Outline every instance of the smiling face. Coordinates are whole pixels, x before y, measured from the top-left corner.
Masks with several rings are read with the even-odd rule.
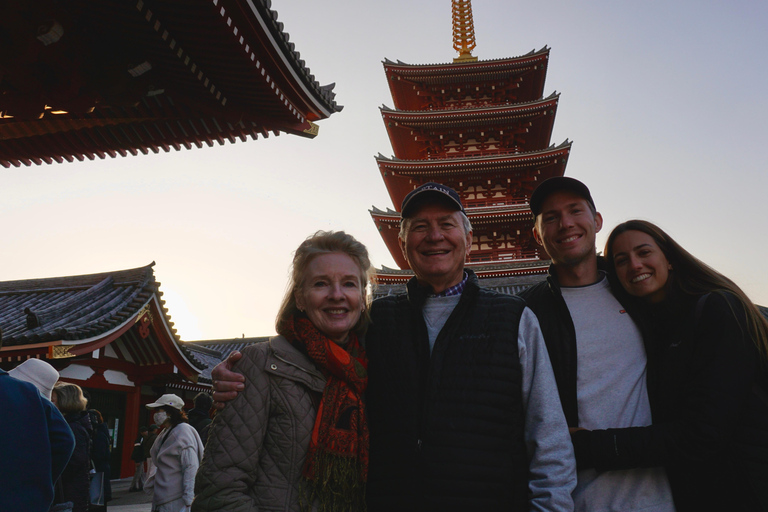
[[[613,262],[617,277],[623,288],[631,295],[643,298],[650,302],[660,302],[666,295],[666,286],[672,266],[653,238],[644,232],[633,230],[628,230],[616,236],[612,246]]]
[[[536,217],[536,223],[534,229],[534,236],[538,243],[543,246],[556,266],[567,267],[589,266],[597,272],[595,241],[596,234],[602,228],[602,216],[598,213],[594,213],[586,199],[570,191],[562,190],[550,194],[542,203],[541,213]]]
[[[419,281],[429,285],[438,293],[461,282],[463,278],[464,263],[471,250],[472,232],[465,233],[462,215],[459,211],[439,203],[425,203],[409,218],[405,238],[400,238],[399,242],[405,258]]]
[[[307,266],[302,284],[295,294],[296,303],[299,309],[303,310],[315,327],[330,339],[339,344],[345,344],[349,333],[359,321],[364,303],[363,296],[364,288],[361,279],[361,270],[352,258],[343,252],[320,254],[313,258]]]

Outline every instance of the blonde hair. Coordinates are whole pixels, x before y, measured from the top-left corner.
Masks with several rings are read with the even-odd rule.
[[[764,364],[768,364],[768,320],[762,314],[757,307],[734,282],[688,252],[659,227],[650,222],[642,220],[630,220],[616,226],[610,234],[606,243],[605,256],[610,269],[614,270],[613,244],[619,235],[628,231],[637,231],[649,235],[656,243],[674,269],[670,274],[668,286],[673,286],[684,294],[691,296],[701,296],[708,293],[727,291],[737,298],[746,315],[748,332],[757,349]]]
[[[357,332],[362,334],[370,321],[369,310],[370,297],[366,294],[372,273],[372,268],[366,247],[352,236],[342,231],[318,231],[302,242],[295,252],[287,289],[278,313],[276,321],[276,329],[279,334],[285,334],[287,322],[299,312],[295,297],[297,291],[301,289],[304,284],[305,275],[310,262],[318,255],[333,253],[344,253],[353,259],[359,268],[362,298],[365,308],[359,320],[353,329]]]
[[[75,384],[64,382],[57,382],[52,391],[56,394],[56,405],[62,414],[67,414],[85,411],[87,406],[87,401],[84,395],[81,387]]]

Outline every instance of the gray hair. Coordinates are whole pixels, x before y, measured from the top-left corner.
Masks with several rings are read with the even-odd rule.
[[[399,238],[404,241],[406,239],[412,218],[408,217],[409,218],[402,218],[400,225],[400,231],[398,235]],[[462,223],[463,230],[465,235],[472,231],[472,227],[470,222],[468,218],[464,212],[459,211]]]

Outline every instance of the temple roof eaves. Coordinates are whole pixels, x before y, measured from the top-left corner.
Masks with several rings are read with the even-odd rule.
[[[437,158],[428,160],[418,159],[412,160],[393,157],[386,157],[380,154],[376,158],[377,162],[395,167],[406,168],[427,168],[442,167],[451,168],[463,166],[483,164],[488,165],[498,162],[510,160],[528,160],[544,158],[554,151],[561,151],[571,147],[572,142],[567,139],[557,146],[554,143],[543,149],[524,152],[512,152],[503,154],[489,155],[475,155],[463,157],[445,158]]]
[[[545,98],[527,102],[487,105],[476,107],[457,108],[434,110],[406,110],[392,109],[382,105],[381,111],[405,117],[451,117],[476,115],[485,113],[489,113],[509,111],[531,111],[546,106],[546,104],[559,101],[559,93],[555,92]]]
[[[327,114],[341,111],[343,107],[336,104],[333,90],[335,83],[329,84],[324,86],[319,84],[301,57],[299,52],[295,50],[295,44],[291,42],[289,33],[284,31],[284,24],[278,20],[278,12],[271,9],[271,0],[256,0],[246,2],[253,8],[259,19],[264,22],[264,26],[268,27],[273,39],[282,49],[281,55],[291,55],[291,60],[285,59],[285,62],[290,64],[296,73],[304,78],[304,83],[316,92],[326,103],[326,108],[330,110]]]
[[[544,56],[548,54],[551,49],[546,45],[538,51],[534,49],[527,53],[519,56],[479,60],[473,62],[459,63],[455,63],[451,61],[446,62],[423,64],[410,64],[398,59],[395,63],[386,57],[383,62],[384,66],[408,68],[414,70],[444,67],[463,67],[484,66],[496,64],[501,64],[505,62],[512,61],[525,60],[534,57]]]
[[[369,212],[371,215],[388,216],[395,216],[399,217],[400,213],[388,207],[384,210],[380,209],[373,205]]]

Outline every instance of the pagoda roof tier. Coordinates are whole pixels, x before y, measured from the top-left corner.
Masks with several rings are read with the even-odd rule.
[[[308,137],[317,135],[316,122],[342,109],[334,100],[333,85],[321,86],[300,57],[267,0],[142,0],[135,2],[105,2],[98,0],[60,3],[53,0],[19,0],[4,8],[0,26],[7,40],[17,51],[4,53],[0,58],[0,113],[0,166],[37,163],[163,151],[213,144],[282,132]]]
[[[564,175],[572,143],[567,140],[557,146],[553,145],[544,150],[523,153],[435,160],[404,160],[377,155],[376,160],[381,174],[394,205],[398,208],[408,193],[425,182],[434,181],[450,186],[460,193],[465,206],[472,207],[526,202],[537,185],[546,178]]]
[[[457,110],[429,111],[402,111],[390,109],[384,106],[380,110],[396,157],[404,160],[437,159],[512,153],[546,149],[549,145],[560,94],[554,93],[547,98],[528,103],[492,106]]]
[[[481,287],[484,279],[507,278],[515,276],[535,276],[545,274],[551,262],[546,259],[533,262],[509,262],[487,263],[465,263],[466,268],[473,270],[481,281]],[[409,269],[402,270],[382,266],[374,271],[374,281],[378,286],[404,284],[414,276],[413,271]],[[532,279],[521,279],[523,289],[541,280],[541,277]],[[374,290],[375,297],[381,296],[380,290]]]
[[[518,57],[470,62],[416,65],[386,59],[383,63],[391,94],[396,108],[406,110],[418,110],[426,108],[452,108],[469,103],[520,102],[533,101],[543,95],[550,49],[546,47]]]
[[[547,255],[533,239],[531,232],[533,217],[529,205],[525,204],[466,209],[466,213],[473,227],[473,250],[470,256],[470,261],[484,261],[514,259],[536,261]],[[369,211],[382,238],[396,263],[403,269],[407,269],[408,265],[402,254],[398,240],[401,218],[399,213],[388,208],[384,211],[374,207]]]
[[[184,347],[174,328],[152,269],[154,263],[141,268],[86,275],[0,282],[0,323],[3,329],[3,345],[0,351],[0,362],[16,358],[39,357],[72,361],[91,360],[97,351],[108,357],[118,357],[130,364],[124,368],[129,374],[139,367],[155,367],[158,372],[165,373],[174,366],[193,383],[205,365]]]

